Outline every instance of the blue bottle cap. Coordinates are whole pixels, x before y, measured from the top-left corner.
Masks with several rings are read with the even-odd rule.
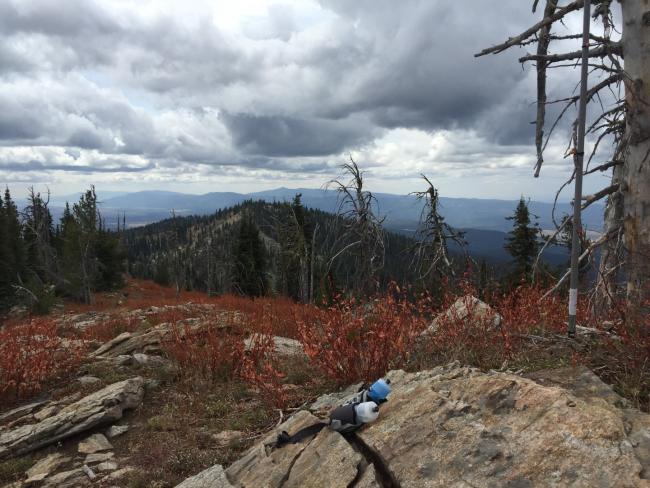
[[[372,384],[368,391],[368,395],[372,400],[376,401],[380,401],[385,400],[388,395],[391,391],[391,389],[387,382],[383,379],[379,379]]]

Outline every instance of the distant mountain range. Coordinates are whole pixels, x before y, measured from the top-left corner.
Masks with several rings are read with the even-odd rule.
[[[290,201],[297,193],[301,193],[303,204],[308,207],[334,213],[338,206],[338,195],[334,190],[278,188],[254,193],[214,192],[198,195],[156,190],[130,193],[98,191],[103,215],[108,226],[114,226],[118,215],[126,214],[127,227],[135,227],[168,218],[173,210],[178,216],[211,214],[220,209],[227,208],[247,200]],[[505,261],[509,259],[503,248],[506,233],[512,228],[512,222],[506,219],[513,214],[518,201],[511,200],[457,198],[441,197],[440,202],[440,211],[450,225],[458,229],[466,230],[470,253],[476,257],[485,257],[493,261]],[[385,228],[404,234],[411,235],[418,225],[422,206],[413,195],[399,195],[384,193],[376,193],[378,204],[377,213],[385,217]],[[529,207],[532,213],[538,217],[537,221],[542,229],[553,229],[552,212],[552,203],[531,201]],[[603,205],[593,204],[583,214],[583,224],[591,231],[599,232],[602,228]],[[57,217],[66,201],[75,202],[79,194],[53,198],[51,204],[54,216]],[[554,264],[563,264],[566,260],[566,250],[555,247],[548,251],[547,260]],[[558,221],[563,214],[573,212],[569,203],[558,203],[555,214]]]
[[[197,195],[165,191],[145,191],[130,193],[108,192],[98,192],[104,216],[109,224],[114,221],[118,213],[126,213],[127,225],[132,226],[142,225],[169,217],[172,210],[178,215],[204,215],[248,200],[289,201],[298,193],[302,193],[302,200],[305,206],[329,212],[335,212],[337,208],[337,194],[334,190],[278,188],[254,193],[215,192]],[[513,224],[505,218],[513,214],[517,201],[509,200],[458,198],[442,197],[440,210],[448,223],[454,227],[508,232]],[[387,228],[404,232],[412,231],[417,226],[422,206],[414,196],[377,193],[378,213],[386,217],[385,224]],[[539,217],[538,223],[544,229],[554,229],[551,215],[553,204],[531,201],[529,207],[532,213]],[[603,205],[593,204],[583,214],[583,224],[590,230],[599,232],[602,227]],[[63,206],[65,201],[75,202],[78,198],[77,194],[52,199],[53,206]],[[556,209],[556,217],[558,221],[564,213],[571,213],[571,206],[567,203],[559,203]]]

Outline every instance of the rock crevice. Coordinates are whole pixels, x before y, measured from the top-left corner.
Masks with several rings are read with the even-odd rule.
[[[355,433],[351,433],[344,436],[347,441],[352,445],[354,449],[364,457],[366,462],[363,470],[360,470],[359,479],[363,477],[364,471],[369,469],[374,468],[375,472],[375,478],[378,485],[382,488],[402,488],[395,475],[391,472],[390,467],[387,462],[383,459],[379,453],[375,451],[369,446]],[[358,485],[354,484],[350,487]]]

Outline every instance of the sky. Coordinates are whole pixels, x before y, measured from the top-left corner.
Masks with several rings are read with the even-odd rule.
[[[20,196],[31,186],[66,195],[95,184],[99,191],[171,190],[192,193],[219,191],[249,192],[285,186],[318,188],[340,174],[340,165],[352,156],[365,172],[368,189],[403,194],[422,189],[421,172],[429,176],[444,197],[509,198],[523,196],[549,201],[572,170],[572,160],[564,158],[570,132],[568,124],[560,125],[548,148],[541,177],[534,179],[535,67],[522,67],[516,59],[534,47],[517,48],[496,56],[474,58],[473,54],[524,30],[540,19],[541,11],[533,14],[528,0],[267,0],[101,1],[85,0],[0,0],[0,180]],[[576,70],[555,70],[549,81],[550,98],[572,95],[577,79]],[[601,175],[586,182],[586,191],[604,186]],[[562,28],[569,32],[580,24],[579,13]]]

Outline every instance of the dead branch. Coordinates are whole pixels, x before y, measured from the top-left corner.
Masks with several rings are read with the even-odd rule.
[[[605,171],[615,166],[622,165],[624,161],[620,160],[612,160],[614,161],[609,161],[589,170],[582,174],[586,175],[594,173],[598,171],[604,172]]]
[[[613,237],[609,234],[605,234],[586,248],[579,257],[578,264],[581,264],[584,259],[592,253],[595,249],[603,244]],[[557,290],[566,280],[570,276],[571,270],[570,267],[556,284],[541,297],[540,302],[546,298]]]
[[[552,15],[545,18],[533,26],[517,36],[509,38],[506,42],[483,50],[473,56],[480,57],[489,54],[498,54],[513,46],[518,45],[532,36],[544,26],[550,25],[566,16],[568,13],[579,10],[584,4],[584,0],[575,0],[566,6],[558,10]]]
[[[593,203],[619,190],[620,184],[616,183],[611,185],[604,189],[594,194],[583,197],[583,200],[585,200],[581,207],[583,210]]]
[[[551,63],[577,59],[580,59],[582,55],[582,51],[575,51],[566,53],[547,55],[541,55],[539,54],[529,55],[519,58],[519,63],[524,63],[530,61],[544,61],[547,63]],[[622,53],[622,45],[617,42],[611,42],[604,45],[599,46],[589,50],[588,55],[589,58],[601,58],[610,54],[621,55]]]

